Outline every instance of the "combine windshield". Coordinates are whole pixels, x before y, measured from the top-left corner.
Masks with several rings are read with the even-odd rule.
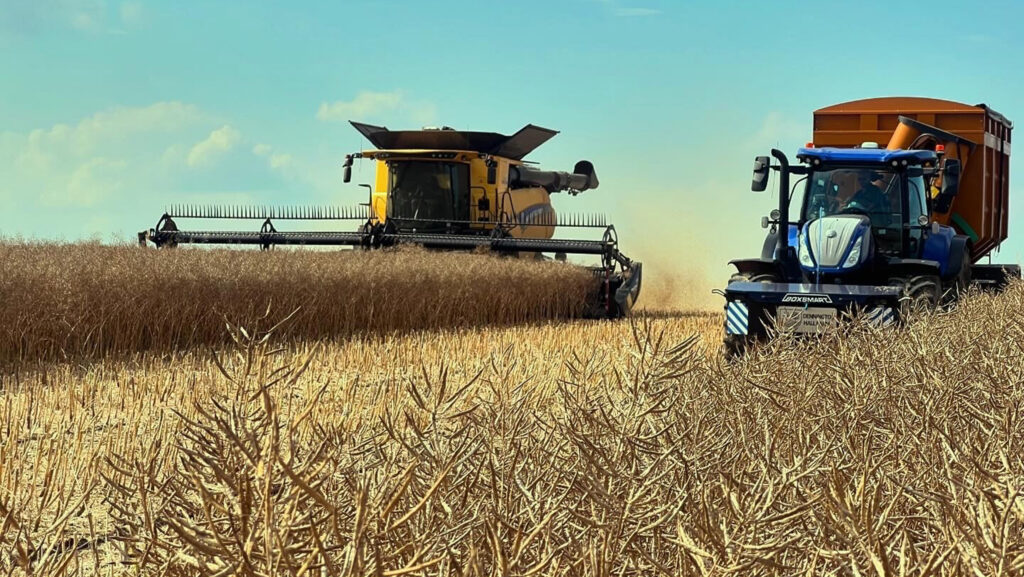
[[[467,164],[424,161],[390,161],[389,166],[389,192],[388,217],[397,221],[400,228],[404,225],[403,221],[438,221],[469,220],[469,170]],[[432,228],[428,225],[417,228]],[[444,228],[443,222],[437,225]]]

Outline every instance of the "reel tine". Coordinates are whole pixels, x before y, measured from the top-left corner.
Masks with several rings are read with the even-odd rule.
[[[373,212],[372,206],[360,205],[353,206],[341,205],[229,205],[225,204],[205,205],[187,203],[166,205],[164,212],[170,218],[231,219],[242,220],[246,219],[309,220],[348,220],[371,219]],[[555,226],[562,222],[556,215],[545,215],[525,224]]]

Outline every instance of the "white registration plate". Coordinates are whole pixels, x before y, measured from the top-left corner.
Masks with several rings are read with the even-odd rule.
[[[777,310],[777,325],[782,330],[799,334],[818,333],[828,331],[835,323],[838,315],[836,309],[820,307],[779,306]]]

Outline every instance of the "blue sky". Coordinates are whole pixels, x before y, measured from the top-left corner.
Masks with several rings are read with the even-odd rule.
[[[551,169],[568,169],[580,157],[594,161],[602,187],[574,198],[557,197],[559,210],[604,212],[617,224],[624,252],[647,263],[651,289],[706,304],[709,290],[728,276],[727,259],[757,254],[763,233],[757,221],[775,204],[771,196],[749,193],[751,158],[775,145],[791,151],[809,139],[812,110],[834,103],[874,96],[915,95],[989,104],[1012,119],[1024,119],[1024,44],[1018,23],[1024,20],[1024,3],[760,2],[672,2],[653,0],[560,0],[508,3],[407,1],[285,2],[167,2],[151,0],[3,0],[0,4],[0,234],[44,238],[126,238],[152,225],[168,202],[351,204],[362,201],[361,188],[340,183],[340,158],[364,144],[344,121],[351,118],[399,129],[434,124],[510,133],[530,122],[562,131],[530,158]],[[1013,224],[999,261],[1020,261],[1024,248],[1023,175],[1016,160],[1012,167]]]

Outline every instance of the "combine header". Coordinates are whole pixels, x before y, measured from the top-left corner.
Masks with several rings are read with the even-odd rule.
[[[370,249],[410,243],[437,250],[485,250],[510,255],[547,253],[562,261],[569,254],[598,256],[601,265],[590,267],[599,281],[590,312],[593,316],[618,317],[629,314],[641,288],[642,266],[619,252],[616,231],[603,217],[576,215],[559,218],[551,204],[550,194],[566,191],[572,196],[599,186],[592,163],[580,160],[571,173],[540,170],[523,162],[523,158],[558,132],[529,125],[510,137],[496,133],[455,131],[449,128],[399,131],[353,122],[353,126],[378,148],[345,156],[343,182],[350,182],[353,162],[357,159],[373,160],[377,168],[374,183],[360,185],[369,189],[368,203],[355,207],[220,207],[178,206],[168,209],[153,229],[139,233],[139,243],[171,248],[180,244],[245,244],[267,249],[279,245],[344,246]],[[185,219],[257,220],[262,222],[259,231],[181,230],[178,222]],[[281,221],[359,221],[355,231],[278,231]],[[600,229],[600,240],[554,238],[556,229]]]
[[[779,207],[761,222],[769,230],[760,258],[731,261],[737,270],[723,293],[726,299],[725,346],[727,356],[741,353],[750,341],[765,336],[773,322],[780,329],[802,334],[827,331],[841,315],[858,314],[879,325],[896,323],[910,310],[931,308],[954,301],[971,283],[996,289],[1022,274],[1018,265],[979,264],[1007,238],[1011,122],[985,105],[970,106],[953,102],[920,98],[880,98],[846,103],[819,110],[814,114],[814,141],[798,151],[795,165],[779,149],[755,160],[752,190],[765,191],[771,170],[779,174]]]

